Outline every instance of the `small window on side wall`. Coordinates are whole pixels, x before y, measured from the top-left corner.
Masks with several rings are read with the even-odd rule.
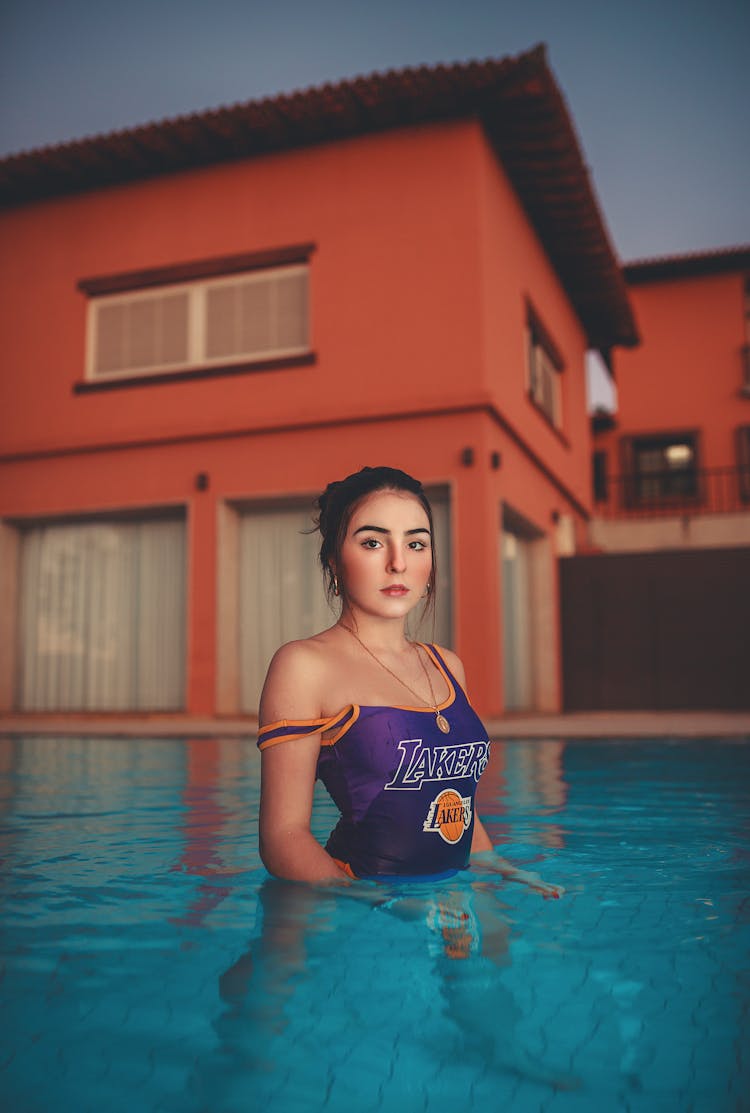
[[[564,363],[557,347],[533,307],[527,302],[526,313],[527,351],[526,369],[527,373],[527,387],[530,400],[535,406],[556,429],[561,430],[563,422],[561,374],[564,368]]]
[[[78,287],[88,296],[86,384],[134,378],[209,373],[299,359],[310,355],[309,297],[308,293],[310,244],[292,248],[235,256],[102,278],[81,280]]]
[[[634,436],[623,441],[623,472],[625,479],[628,502],[635,505],[696,500],[699,496],[698,436],[696,432],[675,432],[661,434]]]

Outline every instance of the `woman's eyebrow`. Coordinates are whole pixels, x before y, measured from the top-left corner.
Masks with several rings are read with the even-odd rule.
[[[391,531],[383,527],[372,525],[363,525],[355,530],[352,536],[356,536],[359,532],[368,531],[388,535]],[[416,528],[405,531],[405,535],[411,535],[419,533],[424,533],[429,536],[430,532],[427,527],[418,527]]]

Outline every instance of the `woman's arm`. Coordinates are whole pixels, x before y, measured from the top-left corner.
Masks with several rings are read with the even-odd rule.
[[[261,754],[261,793],[259,827],[260,857],[269,872],[279,878],[304,881],[348,881],[346,876],[311,833],[310,826],[317,761],[320,747],[320,734],[271,745]],[[320,702],[316,694],[321,670],[317,654],[303,643],[291,643],[277,652],[270,666],[262,694],[259,719],[261,726],[284,720],[307,720],[320,718]]]
[[[563,886],[543,881],[536,873],[518,869],[510,864],[507,860],[495,853],[492,844],[478,815],[475,815],[471,852],[471,857],[475,864],[486,871],[500,874],[504,879],[524,884],[547,898],[557,899],[566,892]]]

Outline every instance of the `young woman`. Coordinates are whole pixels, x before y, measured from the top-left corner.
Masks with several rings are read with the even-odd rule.
[[[261,698],[259,744],[262,754],[260,849],[265,868],[277,878],[314,882],[447,876],[467,867],[473,857],[482,868],[525,883],[546,897],[558,897],[563,890],[511,865],[495,854],[475,808],[476,785],[489,757],[488,735],[466,697],[463,664],[452,651],[408,640],[405,619],[421,604],[433,607],[436,578],[431,507],[419,482],[397,468],[366,468],[328,486],[318,501],[321,563],[330,594],[341,599],[341,616],[332,627],[312,637],[282,646],[271,662]],[[315,777],[320,777],[342,814],[324,849],[310,831]]]

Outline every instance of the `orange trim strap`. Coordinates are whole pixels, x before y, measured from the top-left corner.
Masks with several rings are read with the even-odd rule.
[[[258,734],[258,747],[261,751],[282,742],[294,740],[318,734],[324,735],[322,745],[333,745],[358,718],[359,708],[350,704],[332,717],[307,720],[281,720],[261,728]]]

